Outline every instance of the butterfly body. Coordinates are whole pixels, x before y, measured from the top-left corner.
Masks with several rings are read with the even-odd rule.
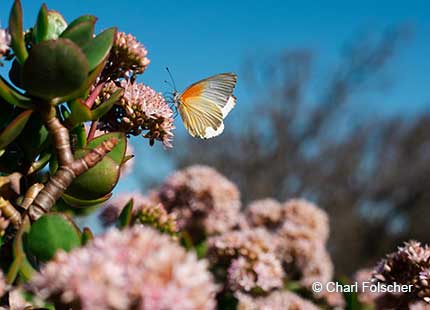
[[[197,82],[188,87],[185,91],[181,93],[175,92],[173,99],[175,105],[178,110],[186,129],[194,137],[205,139],[211,138],[221,134],[224,128],[223,120],[235,105],[236,99],[232,94],[236,83],[237,77],[235,73],[224,73],[212,76]]]

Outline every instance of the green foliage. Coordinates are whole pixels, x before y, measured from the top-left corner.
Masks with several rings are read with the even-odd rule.
[[[52,10],[48,10],[48,30],[47,35],[45,39],[47,40],[54,39],[58,39],[61,34],[67,27],[67,23],[62,15],[56,11]]]
[[[89,15],[85,15],[76,19],[68,26],[62,15],[56,11],[50,10],[45,5],[41,6],[35,25],[27,37],[24,33],[22,23],[22,9],[20,0],[16,0],[13,5],[10,16],[9,27],[12,49],[16,57],[10,72],[11,81],[17,86],[24,89],[33,96],[49,101],[53,104],[57,104],[84,96],[102,69],[105,61],[113,44],[116,28],[110,28],[94,36],[96,17]],[[0,96],[10,103],[18,106],[26,98],[15,98],[21,96],[12,96],[13,88],[4,83],[0,83]],[[27,50],[30,45],[32,50]]]
[[[101,203],[109,199],[110,195],[109,195],[117,183],[120,175],[120,167],[124,158],[127,144],[125,135],[122,133],[109,133],[95,138],[88,143],[85,148],[76,150],[75,153],[75,158],[81,158],[90,150],[98,146],[103,142],[113,137],[117,138],[118,142],[111,152],[104,157],[99,163],[77,178],[74,181],[64,194],[63,198],[66,202],[75,206],[87,206]]]
[[[68,195],[65,192],[62,196],[63,201],[69,206],[76,208],[82,208],[95,207],[100,205],[104,203],[111,198],[111,193],[108,194],[102,197],[95,199],[81,199]],[[77,210],[76,210],[76,212],[81,212]]]
[[[110,50],[113,44],[114,38],[116,32],[116,28],[109,28],[98,35],[90,42],[83,48],[84,52],[87,57],[89,65],[89,70],[92,71],[107,57]]]
[[[48,26],[49,28],[48,21],[48,12],[47,5],[43,4],[40,10],[38,15],[36,24],[33,30],[33,39],[35,43],[38,43],[46,39],[47,39],[48,33]]]
[[[130,199],[122,210],[118,218],[117,225],[118,228],[122,229],[130,226],[132,221],[133,211],[133,199]]]
[[[82,99],[78,99],[71,101],[70,105],[71,113],[69,117],[67,118],[66,122],[69,127],[74,128],[78,124],[87,121],[92,121],[96,120],[100,118],[112,108],[114,104],[118,101],[122,94],[122,90],[119,90],[112,94],[112,95],[107,101],[103,103],[95,109],[91,110],[85,103]]]
[[[89,242],[94,239],[94,236],[91,230],[87,227],[86,226],[83,230],[81,238],[81,242],[83,246]]]
[[[91,149],[101,144],[102,142],[106,141],[111,138],[115,138],[119,141],[115,147],[112,151],[107,154],[107,157],[110,157],[116,164],[121,165],[123,162],[127,146],[127,140],[125,135],[126,134],[117,132],[115,133],[110,133],[99,136],[95,138],[88,143],[87,148]]]
[[[4,130],[0,132],[0,150],[5,148],[8,145],[14,140],[15,140],[22,131],[24,128],[32,113],[30,109],[19,114]]]
[[[95,20],[94,22],[90,21],[87,21],[76,24],[71,27],[70,26],[61,34],[61,38],[69,39],[79,46],[85,46],[91,42],[93,38],[92,39],[95,24]]]
[[[35,271],[28,259],[26,252],[25,246],[24,246],[27,235],[30,229],[30,223],[27,217],[19,230],[14,240],[13,245],[13,255],[14,259],[9,270],[7,275],[7,279],[8,283],[13,283],[19,273],[23,278],[27,280],[31,278]]]
[[[11,42],[12,48],[14,52],[19,63],[22,64],[27,60],[28,54],[25,43],[24,38],[24,34],[22,22],[22,8],[20,0],[15,0],[11,10],[9,22],[9,30],[11,37]]]
[[[55,254],[59,250],[69,251],[81,245],[81,238],[80,233],[72,222],[61,214],[52,213],[43,216],[39,220],[32,224],[27,240],[28,248],[29,252],[41,261],[49,261]]]
[[[38,44],[31,50],[28,58],[23,66],[22,75],[22,79],[23,87],[30,93],[35,96],[48,100],[58,97],[62,97],[79,89],[86,79],[88,70],[88,63],[85,56],[77,45],[68,39],[52,40],[44,41]]]
[[[20,94],[10,85],[1,77],[0,78],[0,96],[5,102],[18,107],[26,109],[30,109],[34,108],[34,106],[30,101],[30,99]]]
[[[19,136],[17,140],[21,147],[23,151],[24,157],[29,161],[33,161],[37,155],[41,153],[45,148],[48,143],[49,134],[41,119],[40,115],[33,113],[29,119],[25,127],[22,132]]]
[[[91,200],[98,199],[107,195],[112,191],[119,179],[120,167],[110,156],[106,156],[96,165],[75,179],[66,191],[65,193],[73,197],[84,200]],[[90,149],[81,149],[75,151],[75,158],[82,158]]]

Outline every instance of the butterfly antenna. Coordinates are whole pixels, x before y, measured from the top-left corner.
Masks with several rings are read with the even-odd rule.
[[[168,73],[172,82],[174,90],[175,90],[176,93],[177,90],[176,85],[172,75],[168,67],[166,67],[166,70]]]
[[[171,88],[175,88],[171,82],[167,80],[164,80],[164,84],[165,83],[171,87]]]

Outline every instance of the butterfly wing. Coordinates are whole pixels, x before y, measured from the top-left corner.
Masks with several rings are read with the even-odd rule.
[[[236,82],[237,76],[232,73],[223,73],[205,79],[193,84],[184,91],[180,97],[179,111],[185,126],[191,135],[204,139],[213,137],[222,133],[224,127],[223,120],[235,105],[235,99],[232,93]]]

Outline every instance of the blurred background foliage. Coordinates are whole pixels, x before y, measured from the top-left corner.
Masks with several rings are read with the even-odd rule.
[[[281,201],[294,197],[303,197],[315,202],[329,213],[331,232],[328,247],[333,256],[337,274],[350,274],[360,267],[373,265],[378,259],[404,241],[412,238],[425,242],[429,242],[430,168],[430,116],[428,108],[414,115],[390,115],[377,113],[377,107],[368,106],[369,111],[363,111],[361,102],[365,95],[375,91],[386,91],[391,79],[386,71],[396,59],[396,53],[406,46],[411,37],[411,31],[404,27],[390,28],[380,35],[366,35],[355,39],[344,48],[343,59],[333,66],[316,89],[310,90],[314,85],[314,55],[312,50],[302,49],[285,50],[259,62],[252,60],[246,62],[242,78],[246,78],[249,90],[255,98],[248,107],[248,112],[241,108],[240,122],[227,121],[228,127],[233,127],[219,139],[210,142],[187,139],[176,141],[177,146],[172,155],[172,159],[177,167],[184,167],[197,162],[211,165],[238,184],[245,204],[253,200],[272,196]],[[316,93],[317,97],[310,97],[308,93]]]

